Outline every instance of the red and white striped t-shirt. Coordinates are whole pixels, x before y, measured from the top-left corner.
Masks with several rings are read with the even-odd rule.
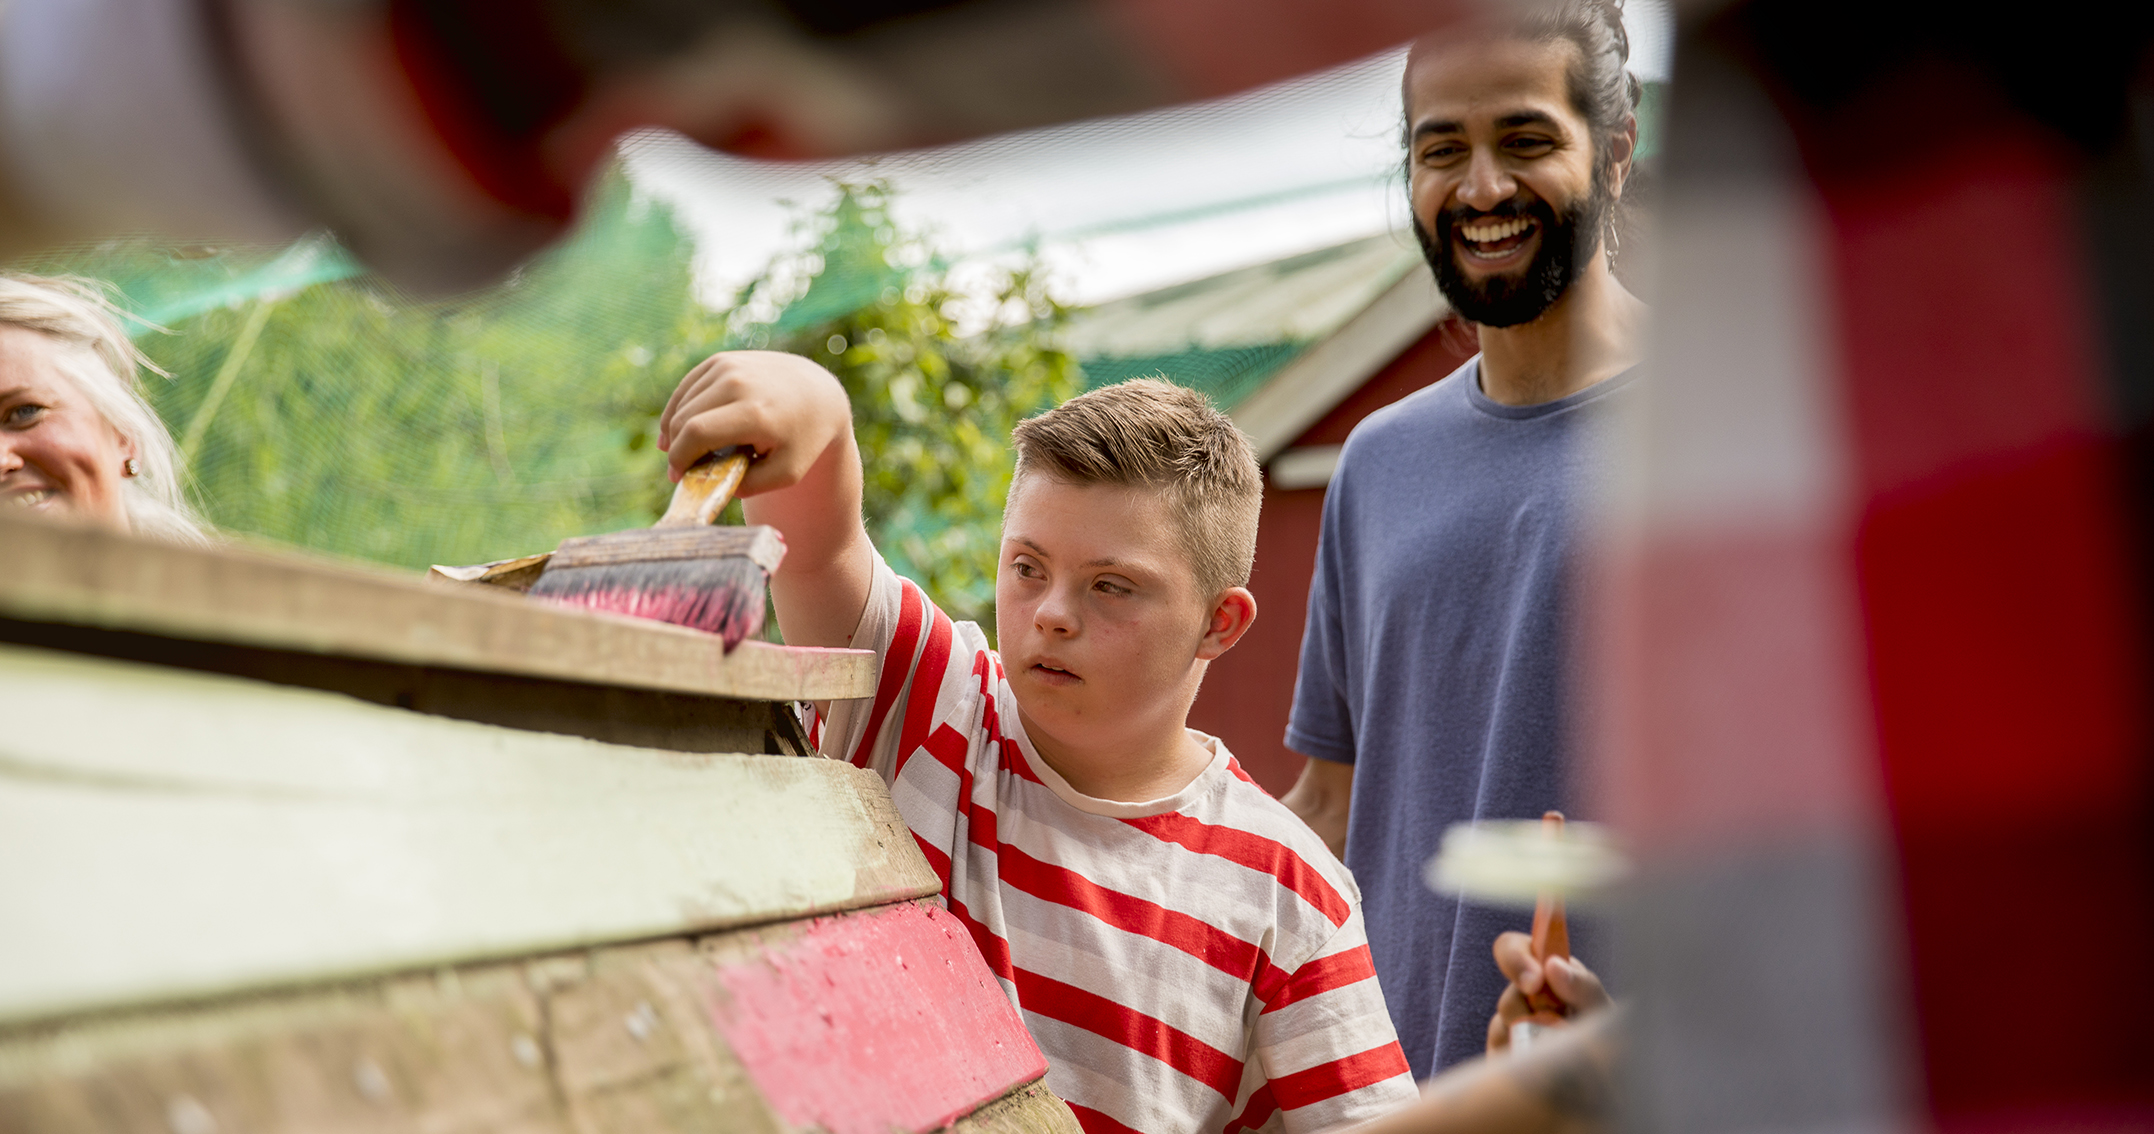
[[[1082,796],[1040,759],[1025,736],[999,659],[975,624],[954,622],[878,559],[874,585],[854,643],[882,657],[877,695],[870,701],[837,702],[816,731],[820,751],[881,772],[917,842],[942,879],[947,906],[968,928],[1049,1061],[1048,1086],[1071,1105],[1088,1133],[1206,1134],[1247,1130],[1302,1132],[1373,1117],[1417,1096],[1372,969],[1353,878],[1297,818],[1250,780],[1221,744],[1199,734],[1216,757],[1194,781],[1172,797],[1134,805]]]

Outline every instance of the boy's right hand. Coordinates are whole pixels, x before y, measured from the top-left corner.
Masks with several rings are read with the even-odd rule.
[[[802,483],[840,440],[850,443],[851,412],[848,399],[836,378],[823,368],[800,356],[770,351],[734,351],[715,354],[691,370],[678,385],[660,416],[658,446],[669,454],[669,475],[676,483],[689,465],[709,452],[739,445],[750,445],[756,453],[737,494],[744,498]]]
[[[765,350],[717,353],[693,369],[678,386],[660,418],[659,446],[668,452],[671,477],[677,481],[687,466],[711,451],[747,444],[756,452],[739,489],[748,523],[774,526],[786,539],[787,556],[771,580],[771,594],[786,643],[799,646],[847,646],[861,617],[873,580],[874,551],[862,521],[862,467],[853,436],[849,400],[835,376],[803,357]]]

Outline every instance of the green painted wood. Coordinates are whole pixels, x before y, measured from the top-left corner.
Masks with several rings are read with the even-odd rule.
[[[0,880],[0,1022],[486,958],[768,922],[925,896],[939,888],[879,780],[844,763],[805,758],[663,752],[433,717],[311,690],[0,645]]]

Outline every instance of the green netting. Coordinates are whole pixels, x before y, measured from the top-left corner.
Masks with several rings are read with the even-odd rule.
[[[1067,366],[1041,343],[956,346],[936,290],[915,285],[947,267],[924,243],[894,231],[881,188],[843,194],[833,215],[804,219],[800,255],[753,296],[752,328],[697,302],[690,244],[667,210],[645,202],[617,176],[606,182],[574,237],[500,287],[448,303],[416,304],[383,287],[331,241],[315,239],[278,249],[175,250],[122,243],[38,258],[28,269],[77,272],[111,281],[140,321],[136,339],[173,378],[148,380],[152,400],[190,456],[193,496],[213,525],[225,530],[398,565],[476,561],[550,547],[566,536],[648,523],[666,495],[662,457],[649,445],[652,413],[683,374],[709,352],[737,342],[813,351],[833,339],[851,341],[831,365],[856,368],[892,421],[888,453],[868,453],[893,554],[930,574],[938,557],[977,554],[981,526],[1000,501],[952,502],[965,492],[993,494],[1010,405],[982,414],[980,364],[1022,357],[1052,376]],[[1086,386],[1157,373],[1234,408],[1308,345],[1287,341],[1234,348],[1081,359]],[[1337,191],[1368,178],[1360,173],[1346,180],[1118,220],[1063,235],[1127,234]],[[1640,112],[1640,154],[1654,151],[1666,90],[1651,84]]]
[[[1235,348],[1201,349],[1158,355],[1081,358],[1088,388],[1096,388],[1131,378],[1156,376],[1204,392],[1218,409],[1231,410],[1310,345],[1304,342],[1289,341]]]
[[[988,300],[1030,314],[973,336],[959,336],[941,260],[916,237],[895,230],[883,186],[848,186],[832,214],[803,220],[804,248],[743,292],[733,313],[709,310],[693,293],[692,248],[666,209],[641,200],[618,178],[604,185],[574,237],[500,287],[446,303],[414,304],[365,276],[331,243],[191,255],[126,243],[76,251],[14,266],[107,279],[144,323],[137,340],[172,379],[147,378],[148,396],[189,458],[192,496],[216,529],[399,566],[476,562],[549,549],[566,537],[652,523],[670,491],[652,436],[657,413],[680,378],[712,351],[739,345],[798,351],[832,368],[851,392],[869,474],[867,513],[879,545],[962,615],[987,618],[1011,424],[1079,388],[1076,362],[1052,344],[1064,311],[1034,274],[1017,271]]]
[[[1082,376],[1076,360],[1057,343],[1067,313],[1034,265],[1023,265],[961,293],[952,289],[945,264],[922,237],[901,231],[890,215],[888,187],[881,184],[846,185],[804,262],[816,274],[769,322],[741,328],[745,343],[802,354],[832,371],[852,399],[855,436],[864,456],[864,512],[872,538],[895,569],[926,586],[948,613],[990,626],[1002,508],[1012,470],[1010,432],[1019,420],[1080,392]],[[960,333],[965,308],[993,310],[991,324]],[[760,308],[760,283],[743,296],[742,312]],[[780,270],[765,276],[774,281],[798,274]]]
[[[1636,111],[1638,131],[1635,158],[1641,162],[1655,157],[1659,151],[1661,124],[1666,114],[1668,94],[1667,84],[1658,82],[1642,83],[1641,101]]]
[[[250,301],[260,296],[293,294],[316,284],[355,277],[365,270],[331,240],[312,237],[262,259],[242,253],[188,257],[147,255],[115,259],[114,274],[106,279],[124,295],[126,304],[143,322],[134,331],[139,337],[156,329],[218,308]]]
[[[211,523],[224,530],[402,566],[476,561],[548,548],[565,536],[649,523],[664,492],[662,457],[638,442],[648,429],[648,413],[693,361],[721,344],[725,324],[692,296],[689,245],[664,209],[646,207],[617,179],[602,189],[588,220],[571,240],[497,289],[447,303],[415,304],[361,276],[335,247],[317,241],[282,250],[234,250],[200,259],[127,244],[80,250],[18,266],[32,270],[77,272],[115,282],[137,313],[170,329],[138,334],[139,343],[173,378],[147,380],[151,401],[188,452],[192,494]]]
[[[829,220],[828,230],[812,255],[813,277],[802,294],[786,304],[770,328],[781,335],[840,320],[897,293],[908,283],[908,272],[890,263],[886,252],[897,242],[897,233],[887,220],[881,191],[842,193]]]

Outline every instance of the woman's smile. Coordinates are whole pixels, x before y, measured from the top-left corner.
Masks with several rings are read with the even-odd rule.
[[[26,487],[11,489],[6,496],[6,502],[14,507],[33,510],[42,510],[58,496],[58,490],[47,487]]]

